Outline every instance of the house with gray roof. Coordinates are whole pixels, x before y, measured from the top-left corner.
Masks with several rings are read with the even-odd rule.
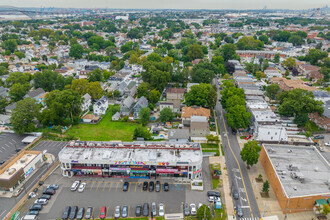
[[[96,115],[100,115],[105,114],[107,109],[109,105],[108,100],[106,96],[102,96],[104,97],[101,97],[98,101],[94,103],[93,108],[93,113]]]
[[[87,93],[81,98],[83,99],[82,102],[81,109],[83,113],[85,111],[90,109],[88,108],[90,107],[92,103],[92,99],[90,95]]]
[[[189,129],[170,129],[168,132],[168,138],[169,142],[175,142],[182,143],[186,143],[190,141],[190,134]]]
[[[134,119],[140,118],[139,117],[139,113],[141,109],[147,107],[148,105],[148,100],[143,96],[141,97],[140,97],[136,103],[133,108],[134,114]]]
[[[8,89],[2,86],[0,88],[0,96],[3,98],[7,98],[8,96]]]
[[[120,105],[120,111],[121,115],[123,115],[127,116],[131,114],[134,104],[134,98],[130,96],[129,96],[125,99],[124,99]]]
[[[5,111],[7,115],[11,115],[11,114],[14,108],[15,110],[16,106],[16,102],[12,104],[5,107]]]

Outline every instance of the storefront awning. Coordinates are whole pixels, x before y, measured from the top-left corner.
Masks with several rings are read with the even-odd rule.
[[[322,206],[320,205],[328,204],[326,200],[327,199],[319,199],[315,201],[315,205]]]

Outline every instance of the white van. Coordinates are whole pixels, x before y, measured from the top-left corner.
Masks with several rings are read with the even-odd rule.
[[[39,220],[38,216],[36,215],[26,215],[20,220]]]

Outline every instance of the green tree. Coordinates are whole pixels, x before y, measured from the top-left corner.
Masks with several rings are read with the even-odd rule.
[[[143,96],[147,98],[148,100],[149,96],[149,84],[145,82],[142,82],[137,88],[137,97],[139,98]]]
[[[278,94],[279,94],[280,90],[280,88],[278,84],[272,84],[266,87],[266,96],[267,96],[271,99],[275,99]]]
[[[14,72],[10,73],[8,78],[6,79],[6,83],[9,87],[14,84],[16,83],[25,84],[29,83],[31,79],[31,74],[27,73],[17,72]]]
[[[197,210],[197,219],[200,220],[211,220],[212,218],[211,212],[209,206],[208,206],[204,204]]]
[[[89,82],[94,82],[99,81],[100,83],[103,79],[103,75],[101,70],[97,68],[98,69],[92,70],[94,71],[89,72],[87,77]]]
[[[201,83],[200,85],[196,85],[192,86],[190,91],[185,95],[185,98],[187,106],[194,106],[192,105],[202,106],[210,108],[214,108],[216,103],[217,97],[217,93],[215,89],[209,84],[207,84]]]
[[[235,95],[241,99],[243,99],[245,98],[244,94],[244,90],[239,88],[234,87],[232,83],[228,82],[230,83],[224,83],[225,87],[221,92],[222,97],[221,98],[221,103],[224,109],[227,109],[227,101],[231,96],[235,96]]]
[[[82,95],[86,94],[88,85],[89,83],[87,79],[75,79],[77,80],[73,80],[71,86],[69,88],[77,92],[78,92],[78,94]]]
[[[139,111],[139,118],[142,125],[144,126],[149,122],[151,114],[150,113],[150,109],[147,107],[143,108]]]
[[[260,147],[258,142],[254,140],[253,140],[244,144],[244,146],[241,152],[240,153],[242,160],[247,163],[247,164],[248,169],[251,165],[252,166],[258,162],[259,158],[259,152],[261,151],[261,147]]]
[[[93,100],[97,100],[101,98],[104,94],[104,91],[101,86],[100,82],[96,81],[97,82],[92,82],[88,83],[88,84],[85,91],[87,93],[91,96]]]
[[[238,50],[262,50],[264,43],[262,41],[254,39],[253,37],[243,37],[241,38],[240,38],[236,45]]]
[[[287,58],[287,59],[283,61],[283,64],[286,68],[291,69],[296,67],[296,60],[292,57],[291,57]]]
[[[245,99],[238,95],[232,95],[234,96],[230,96],[226,101],[226,108],[231,109],[229,108],[233,107],[237,105],[240,105],[245,106]]]
[[[268,196],[270,185],[267,179],[263,184],[262,192],[266,193]]]
[[[229,126],[235,129],[243,128],[246,129],[251,124],[250,119],[252,115],[250,112],[247,112],[245,106],[241,105],[236,105],[228,109],[226,115],[225,115],[227,120],[228,126]]]
[[[190,62],[191,61],[197,59],[202,59],[204,56],[204,54],[202,49],[200,45],[196,43],[194,44],[189,46],[189,50],[188,51],[187,56]]]
[[[26,84],[16,83],[14,84],[13,84],[9,92],[9,95],[12,101],[15,102],[16,102],[22,99],[26,94],[29,90],[30,88],[29,84]]]
[[[324,58],[328,57],[328,53],[325,51],[320,50],[316,49],[311,49],[306,56],[306,60],[310,62],[313,65],[317,65],[319,61],[323,59]]]
[[[151,102],[149,103],[155,104],[159,101],[161,93],[157,90],[155,89],[154,89],[150,91],[149,99],[147,99]]]
[[[74,58],[77,59],[81,59],[84,52],[84,49],[82,45],[78,44],[74,44],[72,45],[71,45],[69,53],[69,56]]]
[[[0,112],[2,115],[5,111],[5,107],[8,105],[6,98],[0,98]]]
[[[217,67],[212,63],[204,62],[200,62],[200,63],[194,66],[191,73],[191,77],[193,82],[198,83],[211,83],[212,79],[214,78],[217,71]]]
[[[3,42],[1,46],[4,48],[2,49],[4,49],[11,52],[11,53],[15,53],[14,52],[17,48],[17,43],[16,39],[9,39],[4,41]]]
[[[37,104],[36,100],[29,97],[25,99],[17,102],[16,107],[17,108],[13,109],[12,115],[10,120],[12,125],[15,132],[19,134],[22,134],[26,132],[31,132],[35,130],[35,125],[34,121],[37,116],[38,116],[40,110],[40,106],[41,105]]]
[[[170,108],[164,108],[160,111],[160,115],[159,117],[160,121],[164,123],[167,122],[172,121],[175,116],[175,115]]]
[[[151,135],[148,129],[144,127],[140,126],[139,126],[135,128],[133,136],[134,139],[140,138],[144,138],[144,140],[149,140],[151,139]]]
[[[220,50],[223,57],[225,61],[227,61],[231,59],[234,59],[236,54],[235,47],[235,45],[231,43],[226,44],[221,46],[221,50]]]
[[[267,35],[261,35],[260,37],[259,35],[259,40],[263,42],[264,44],[268,44],[269,43],[269,39]]]
[[[274,61],[275,63],[279,63],[280,61],[280,56],[277,52],[274,57]]]
[[[289,38],[288,42],[292,43],[294,46],[299,46],[305,43],[305,41],[301,36],[297,35],[293,35]]]
[[[322,209],[322,213],[326,216],[330,213],[330,206],[327,204],[323,204],[322,207],[323,205]],[[330,33],[329,31],[328,33]]]

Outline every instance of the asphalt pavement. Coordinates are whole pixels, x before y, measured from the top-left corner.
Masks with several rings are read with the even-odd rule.
[[[26,145],[21,142],[27,135],[20,135],[13,133],[1,133],[0,136],[0,162],[4,162],[11,158],[11,157],[17,153],[16,150],[24,148]]]
[[[236,189],[239,193],[239,199],[237,200],[233,199],[235,205],[241,205],[243,212],[243,218],[249,218],[253,219],[260,218],[260,213],[253,191],[251,183],[248,176],[246,165],[241,159],[240,152],[240,148],[236,136],[232,134],[231,128],[227,126],[227,122],[225,116],[225,111],[222,107],[221,103],[217,100],[216,108],[220,131],[222,139],[222,143],[224,148],[227,168],[229,177],[230,185],[232,190]],[[217,88],[219,93],[219,86],[217,81],[215,78]],[[220,92],[218,97],[221,97]]]

